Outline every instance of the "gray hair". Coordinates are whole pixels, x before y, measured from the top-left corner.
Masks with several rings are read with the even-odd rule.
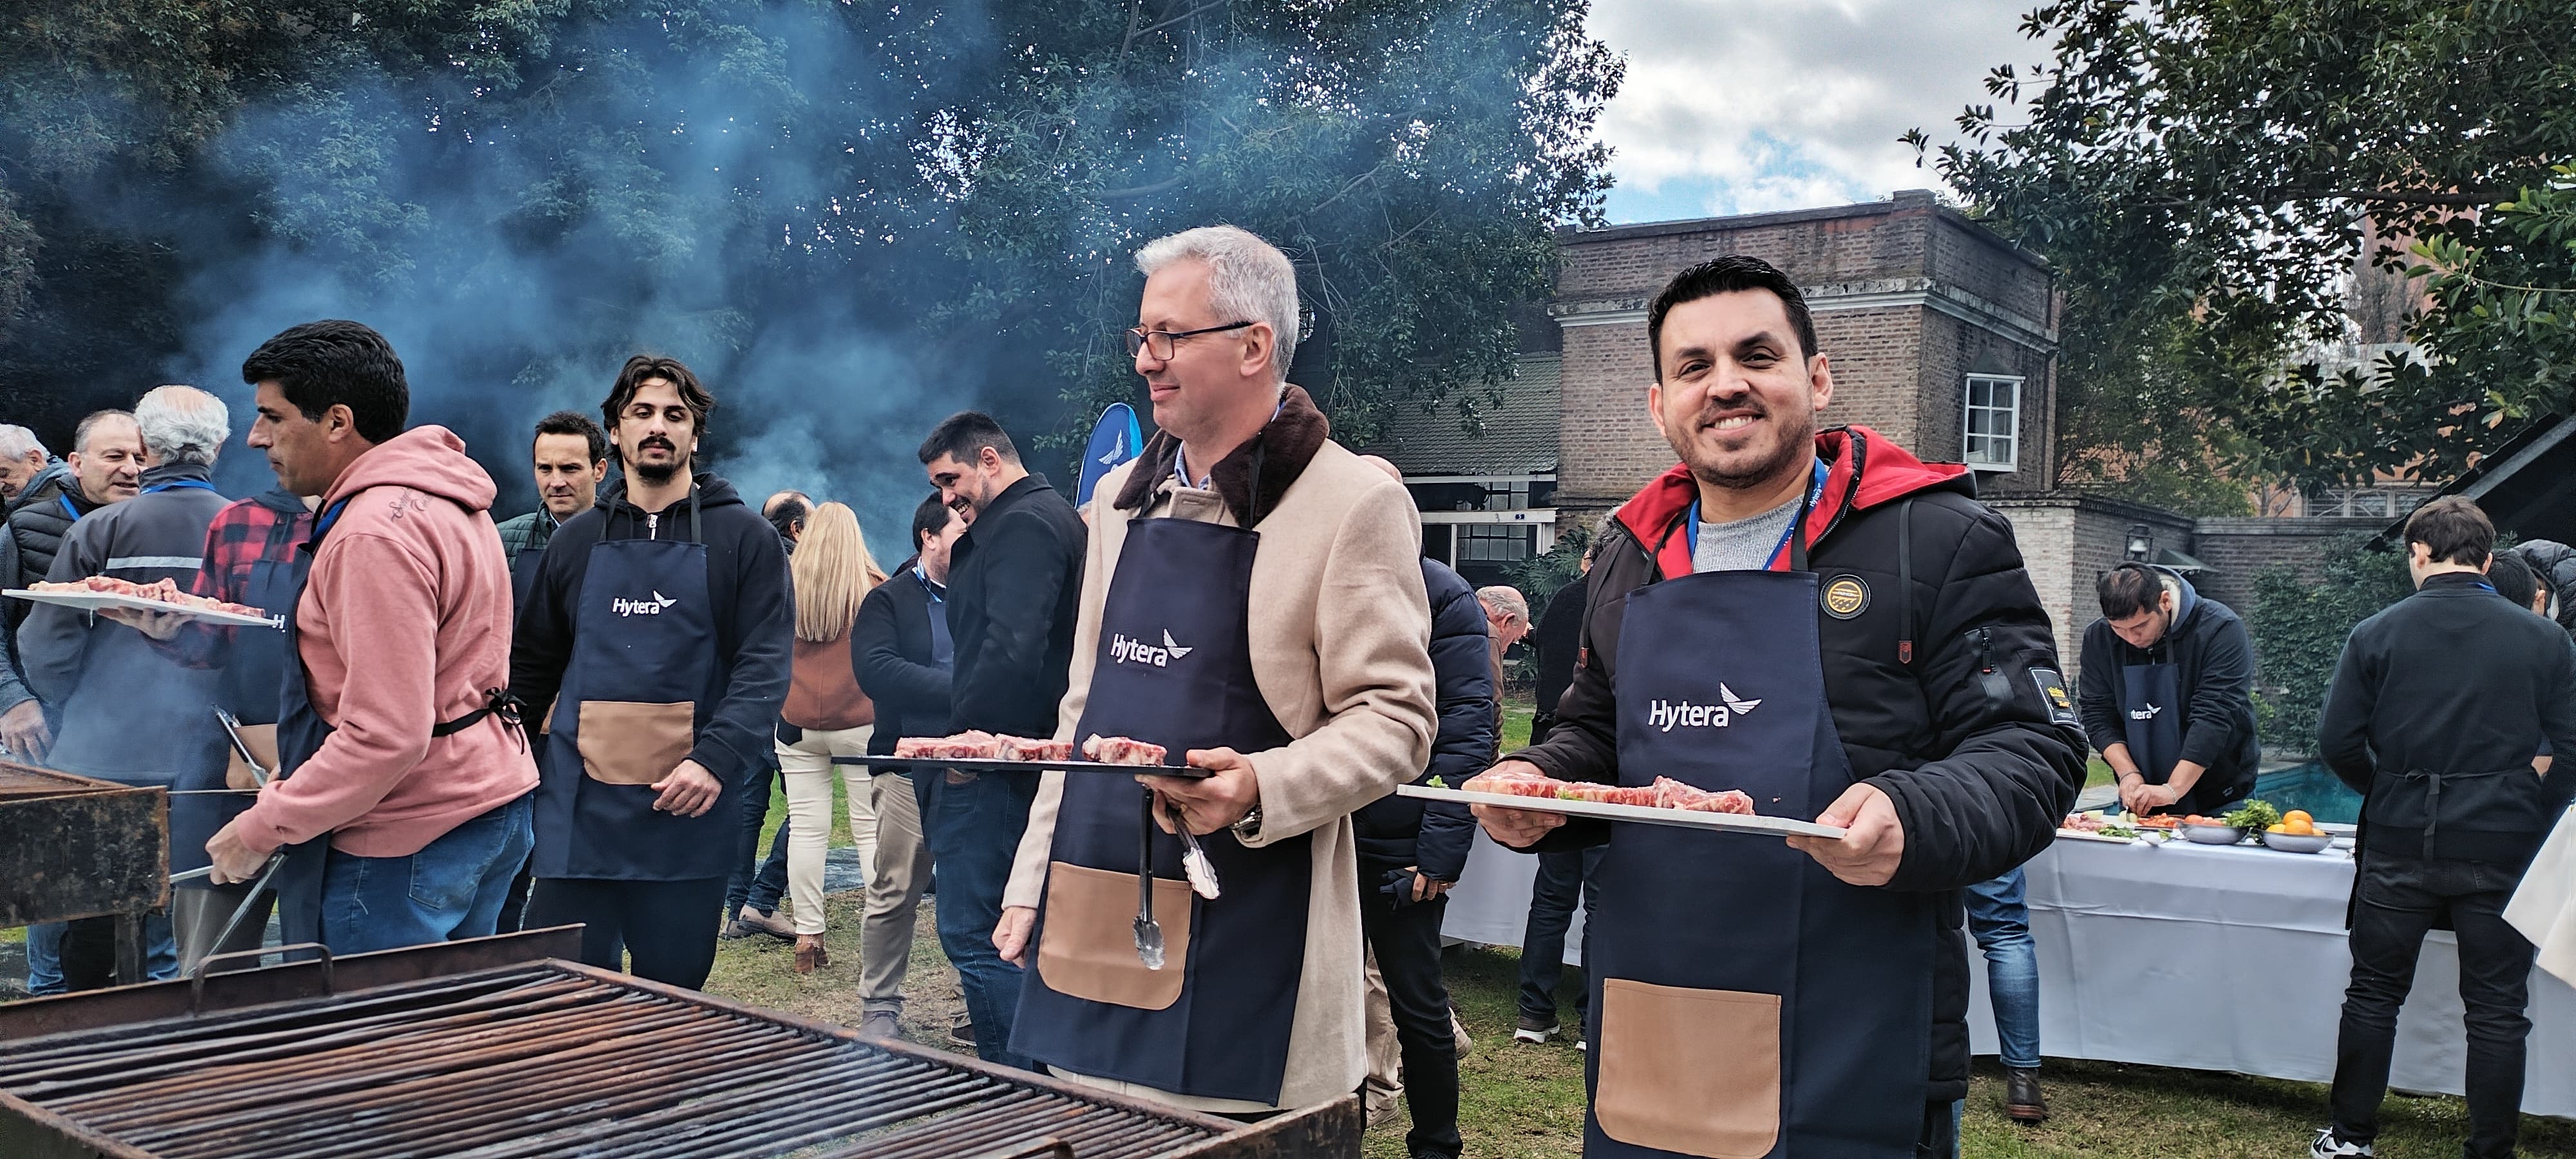
[[[229,434],[229,410],[220,398],[191,386],[164,385],[146,393],[135,407],[134,416],[145,448],[159,461],[212,465]]]
[[[1209,304],[1224,324],[1240,320],[1269,324],[1274,334],[1273,369],[1276,378],[1284,382],[1300,332],[1299,302],[1294,266],[1283,252],[1251,232],[1233,225],[1195,228],[1153,240],[1136,252],[1136,267],[1148,277],[1177,262],[1195,260],[1209,265]]]
[[[1526,623],[1529,619],[1529,609],[1525,597],[1515,587],[1496,585],[1480,589],[1475,593],[1479,602],[1491,610]]]
[[[0,424],[0,460],[22,460],[32,453],[50,456],[37,437],[28,427],[12,424]]]

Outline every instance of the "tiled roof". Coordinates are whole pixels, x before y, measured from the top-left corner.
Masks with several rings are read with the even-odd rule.
[[[1382,438],[1365,450],[1384,456],[1410,475],[1504,475],[1553,473],[1559,464],[1561,356],[1551,352],[1520,354],[1517,375],[1502,387],[1499,406],[1482,397],[1474,399],[1475,420],[1464,419],[1455,398],[1428,411],[1411,406],[1393,418]]]

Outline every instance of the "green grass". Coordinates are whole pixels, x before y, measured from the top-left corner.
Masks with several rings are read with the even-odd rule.
[[[1506,697],[1503,706],[1499,752],[1509,753],[1528,745],[1536,712],[1534,700],[1527,692],[1515,692]]]
[[[2085,788],[2114,784],[2115,779],[2113,770],[2098,756],[2088,757],[2088,773]]]

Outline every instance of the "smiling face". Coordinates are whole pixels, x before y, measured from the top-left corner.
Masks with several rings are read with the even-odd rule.
[[[696,421],[676,385],[667,379],[651,378],[640,382],[616,417],[608,432],[617,446],[624,466],[645,482],[656,486],[667,483],[688,469],[697,446]]]
[[[84,445],[66,457],[84,499],[93,504],[110,504],[134,497],[140,490],[139,479],[144,467],[144,453],[138,428],[132,419],[113,415],[95,422]]]
[[[533,450],[533,475],[543,503],[551,517],[559,523],[594,505],[597,486],[605,475],[605,463],[589,461],[589,441],[578,434],[543,433],[535,436]]]
[[[1188,443],[1238,424],[1243,413],[1254,409],[1266,416],[1277,403],[1277,377],[1271,365],[1275,336],[1270,325],[1261,322],[1239,329],[1177,339],[1170,359],[1156,358],[1150,346],[1134,355],[1134,370],[1145,379],[1156,425]],[[1180,333],[1227,325],[1244,319],[1216,316],[1210,300],[1210,267],[1201,260],[1176,261],[1149,276],[1140,299],[1138,324],[1143,330]]]
[[[1660,348],[1662,377],[1648,392],[1651,417],[1681,460],[1703,484],[1751,490],[1803,469],[1813,454],[1817,413],[1831,401],[1832,381],[1825,357],[1804,354],[1781,298],[1766,290],[1745,290],[1718,294],[1675,305],[1664,318]]]

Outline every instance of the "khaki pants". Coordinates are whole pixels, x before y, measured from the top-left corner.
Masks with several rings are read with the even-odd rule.
[[[933,858],[922,832],[917,796],[908,775],[891,773],[870,777],[878,822],[877,871],[868,882],[862,934],[862,1012],[900,1011],[903,1001],[902,987],[914,939],[918,905],[930,880]]]
[[[832,757],[864,755],[873,726],[830,731],[805,730],[797,743],[775,745],[789,808],[788,880],[795,932],[818,935],[824,932],[823,881],[831,827],[832,786],[836,768],[845,780],[850,827],[858,852],[863,881],[874,881],[874,859],[879,840],[879,826],[867,767],[832,764]]]

